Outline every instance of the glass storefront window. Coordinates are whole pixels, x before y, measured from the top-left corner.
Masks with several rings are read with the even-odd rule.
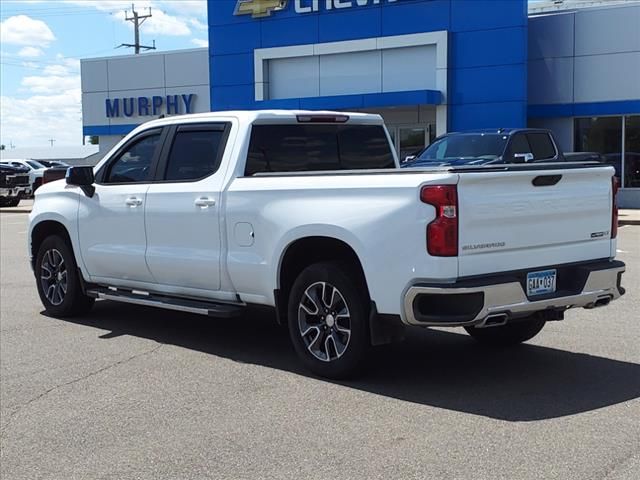
[[[624,166],[624,186],[627,188],[640,188],[640,115],[634,115],[625,117],[625,133]]]
[[[621,179],[622,167],[622,116],[614,117],[601,117],[579,118],[575,119],[575,137],[574,150],[577,152],[596,152],[603,155],[606,162],[614,167],[617,175]]]

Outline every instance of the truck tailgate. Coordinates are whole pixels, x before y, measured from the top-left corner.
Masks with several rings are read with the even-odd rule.
[[[614,256],[615,242],[611,242],[612,208],[612,167],[591,167],[559,169],[514,169],[510,171],[461,172],[459,176],[458,190],[459,206],[459,273],[461,277],[607,258]]]

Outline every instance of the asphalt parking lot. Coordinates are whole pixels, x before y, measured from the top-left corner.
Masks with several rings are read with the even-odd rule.
[[[1,439],[0,478],[5,479],[263,479],[270,478],[321,479],[431,478],[462,479],[638,479],[640,470],[640,225],[620,228],[619,257],[628,264],[624,284],[629,294],[605,309],[572,311],[565,322],[550,323],[530,344],[512,350],[492,351],[477,346],[463,331],[413,331],[404,343],[376,350],[371,372],[359,381],[337,383],[315,378],[300,369],[285,332],[259,314],[238,320],[221,320],[100,301],[90,316],[62,321],[43,315],[26,255],[27,214],[1,213],[0,356],[0,417]]]

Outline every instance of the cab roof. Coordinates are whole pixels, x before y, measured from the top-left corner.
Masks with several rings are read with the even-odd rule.
[[[236,118],[242,122],[251,123],[270,123],[274,122],[293,123],[298,123],[300,117],[348,117],[347,121],[338,121],[335,123],[350,123],[383,125],[383,120],[381,115],[356,112],[324,111],[300,110],[233,110],[229,111],[220,111],[173,116],[154,120],[142,124],[145,128],[184,123],[190,123],[200,121],[213,121],[222,118]]]

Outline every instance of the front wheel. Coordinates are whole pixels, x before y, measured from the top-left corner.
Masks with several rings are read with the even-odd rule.
[[[506,324],[502,326],[480,328],[474,327],[465,327],[466,331],[479,343],[495,347],[504,347],[518,344],[529,340],[536,336],[542,329],[546,322],[537,318],[530,317],[525,319]]]
[[[370,347],[368,318],[369,310],[366,289],[359,277],[347,264],[336,262],[322,262],[310,266],[303,270],[294,283],[289,296],[288,313],[289,332],[296,352],[308,369],[321,376],[336,379],[349,377],[357,373],[362,369]]]
[[[71,249],[66,240],[59,236],[55,235],[46,238],[39,247],[36,259],[35,273],[38,292],[42,303],[48,313],[55,317],[68,317],[86,313],[91,309],[94,303],[94,299],[84,295],[76,263]]]

